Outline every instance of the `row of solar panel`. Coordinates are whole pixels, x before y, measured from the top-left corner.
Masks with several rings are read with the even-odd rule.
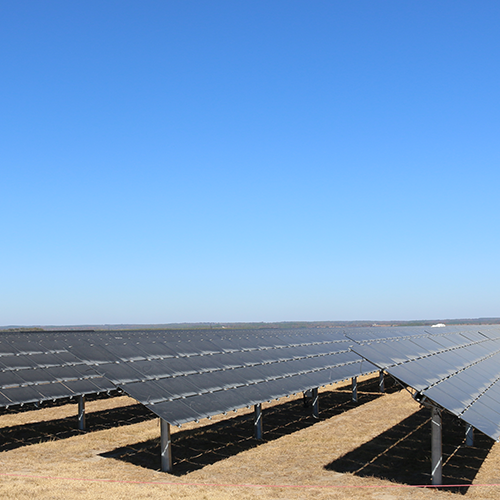
[[[185,342],[171,342],[168,347],[189,356],[165,358],[154,358],[163,347],[162,342],[151,344],[151,339],[137,343],[128,341],[101,345],[102,351],[113,351],[108,354],[101,352],[103,359],[115,356],[115,363],[97,364],[95,368],[131,396],[145,405],[160,417],[173,424],[179,424],[291,394],[334,382],[353,376],[373,371],[375,367],[350,351],[346,339],[337,332],[333,335],[317,334],[306,339],[299,334],[289,335],[271,335],[267,338],[258,336],[232,339],[216,339],[211,331],[210,338],[193,344],[191,350],[186,350]],[[94,362],[96,358],[84,349],[83,357]],[[137,345],[143,354],[138,358]]]
[[[319,356],[324,356],[332,351],[331,345],[338,342],[346,352],[347,341],[341,334],[333,335],[311,330],[278,333],[272,331],[265,335],[261,332],[201,332],[139,332],[135,331],[102,333],[92,332],[63,332],[23,334],[5,334],[0,337],[0,406],[6,406],[109,391],[126,382],[201,374],[212,372],[230,370],[234,380],[235,374],[234,369],[263,364],[259,380],[273,380],[277,377],[291,376],[290,369],[284,369],[283,361],[311,359],[306,365],[291,364],[302,371],[316,369],[321,365],[313,360]],[[182,384],[175,380],[167,397],[185,397],[191,384],[185,377]],[[248,374],[249,382],[257,376],[255,370],[253,375]],[[219,375],[209,379],[212,386]],[[349,362],[353,356],[351,352],[344,362]],[[278,363],[275,367],[270,369],[268,365]],[[195,393],[205,391],[204,386]]]
[[[335,382],[364,374],[373,371],[373,366],[365,363],[364,368],[362,362],[357,362],[352,364],[325,370],[278,379],[211,393],[203,393],[184,398],[161,402],[153,404],[149,403],[143,403],[154,413],[168,422],[177,425],[245,407],[280,398],[316,387],[320,387]],[[140,402],[142,398],[147,398],[147,393],[135,393],[135,388],[125,387],[130,390],[129,394]]]
[[[162,332],[151,331],[103,332],[70,332],[5,335],[0,336],[0,405],[17,404],[110,390],[117,385],[171,423],[180,423],[298,392],[373,371],[375,367],[347,349],[352,343],[340,329],[305,329],[286,331],[230,331],[226,330]],[[500,410],[495,402],[500,331],[499,327],[472,327],[424,328],[365,328],[348,330],[348,336],[360,344],[354,349],[364,357],[464,419],[486,433],[497,432],[500,425]]]
[[[421,401],[429,400],[451,412],[494,439],[500,439],[500,332],[498,327],[482,328],[475,330],[470,328],[460,333],[446,333],[426,338],[398,339],[391,341],[373,343],[371,339],[358,339],[359,345],[353,346],[353,350],[390,374],[418,391],[415,397]],[[436,348],[437,344],[443,347]]]
[[[29,403],[35,403],[66,398],[70,398],[75,396],[91,394],[98,394],[116,389],[116,386],[108,380],[101,377],[94,377],[96,378],[81,380],[70,380],[63,382],[42,383],[34,385],[9,387],[0,390],[0,407],[8,407],[14,405],[21,405]]]

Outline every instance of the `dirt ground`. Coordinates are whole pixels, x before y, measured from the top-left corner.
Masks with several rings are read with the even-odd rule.
[[[263,405],[264,441],[256,441],[252,435],[252,412],[248,409],[172,429],[174,474],[160,473],[159,442],[159,420],[145,408],[125,396],[87,402],[87,432],[77,430],[76,403],[16,411],[6,410],[0,416],[0,498],[5,499],[185,499],[299,499],[312,498],[320,500],[353,498],[387,500],[404,498],[421,499],[469,498],[480,499],[500,498],[500,446],[477,431],[473,447],[464,447],[464,425],[448,415],[443,420],[443,475],[445,484],[478,484],[468,488],[417,488],[408,486],[430,484],[430,437],[429,410],[420,408],[407,391],[392,387],[384,395],[377,391],[377,379],[360,379],[358,403],[352,403],[349,383],[334,384],[320,391],[320,420],[315,420],[298,395]]]

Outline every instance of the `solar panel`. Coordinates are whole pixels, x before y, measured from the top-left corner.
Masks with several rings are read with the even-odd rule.
[[[337,330],[302,329],[286,331],[228,331],[224,330],[197,332],[118,332],[80,337],[78,342],[72,342],[71,351],[103,376],[171,423],[184,422],[231,409],[284,396],[375,370],[375,366],[361,361],[360,357],[349,350],[349,341]],[[207,409],[193,417],[194,405],[186,406],[195,398],[195,402],[203,401]],[[168,413],[159,410],[173,404],[176,417],[171,420]],[[183,409],[190,408],[182,418],[177,414]]]
[[[497,383],[500,379],[500,327],[452,327],[438,333],[432,332],[423,337],[416,337],[408,340],[421,348],[417,351],[406,351],[407,341],[401,341],[373,343],[371,338],[365,340],[358,336],[358,344],[353,346],[354,351],[401,381],[417,390],[416,399],[422,401],[429,400],[444,408],[494,439],[498,439],[500,434],[500,387]],[[410,359],[403,360],[405,352]]]
[[[56,335],[52,337],[46,333],[18,333],[14,334],[4,333],[0,341],[0,392],[0,406],[6,406],[30,403],[35,403],[78,395],[96,393],[116,388],[109,380],[102,380],[102,376],[71,353],[64,346],[65,342]],[[74,382],[79,382],[77,387]]]
[[[253,368],[253,377],[248,373],[249,369],[241,369],[211,373],[212,380],[207,376],[194,375],[190,377],[179,377],[172,379],[163,379],[147,386],[147,393],[143,384],[128,384],[123,386],[123,390],[136,399],[147,405],[153,412],[170,423],[178,425],[196,419],[200,419],[223,412],[285,396],[338,381],[364,373],[360,368],[361,363],[357,363],[356,369],[351,365],[340,366],[338,370],[331,369],[274,378],[264,372],[265,380],[261,374],[256,376]],[[187,406],[198,409],[194,415],[190,410],[183,414],[177,413]],[[162,401],[166,396],[170,397],[169,401]],[[373,370],[373,365],[369,365],[369,371]],[[259,372],[263,372],[262,367],[258,367]],[[170,413],[175,409],[175,417]],[[178,401],[182,401],[182,405],[178,405]]]

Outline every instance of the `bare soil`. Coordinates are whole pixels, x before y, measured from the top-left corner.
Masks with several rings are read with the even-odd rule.
[[[173,429],[174,474],[160,473],[159,442],[159,419],[127,396],[87,402],[88,432],[77,431],[77,405],[73,403],[18,411],[4,411],[0,416],[0,498],[5,499],[175,499],[297,499],[314,498],[320,500],[353,498],[387,500],[405,498],[419,499],[500,498],[500,486],[475,486],[467,488],[409,488],[408,485],[424,485],[430,482],[430,437],[429,410],[421,408],[406,391],[394,387],[382,395],[377,390],[377,379],[360,378],[358,403],[352,403],[349,384],[335,384],[320,391],[320,420],[314,419],[299,395],[264,404],[264,441],[256,441],[252,435],[252,411],[247,409]],[[444,483],[449,484],[500,484],[500,446],[477,432],[474,447],[465,447],[463,424],[450,416],[445,416],[443,430]]]

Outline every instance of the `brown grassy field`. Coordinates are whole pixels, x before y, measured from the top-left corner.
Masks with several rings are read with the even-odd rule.
[[[375,379],[361,379],[358,404],[351,403],[349,385],[336,384],[321,391],[319,420],[313,419],[299,397],[284,398],[264,405],[264,442],[253,440],[251,411],[247,409],[173,429],[174,474],[159,472],[159,421],[148,410],[126,397],[95,400],[87,404],[88,432],[76,431],[76,403],[29,411],[7,411],[0,415],[0,499],[161,499],[291,499],[314,498],[320,500],[353,498],[387,500],[402,498],[435,499],[470,497],[476,499],[500,498],[500,486],[479,486],[457,489],[407,488],[411,484],[429,484],[430,430],[428,410],[420,408],[407,392],[394,389],[382,395],[378,393]],[[485,484],[500,484],[500,447],[477,432],[475,447],[464,447],[464,426],[449,417],[444,419],[444,481],[448,484],[466,483]]]

